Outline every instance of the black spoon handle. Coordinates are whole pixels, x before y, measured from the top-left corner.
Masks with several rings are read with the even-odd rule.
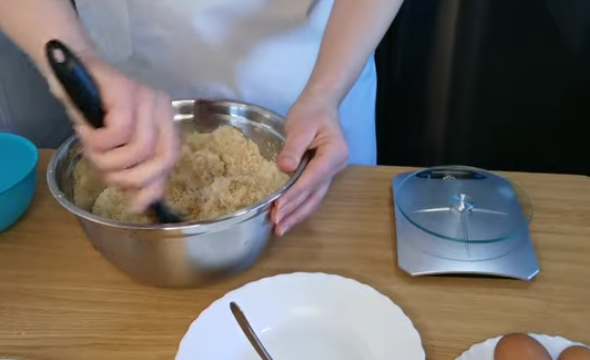
[[[162,202],[157,202],[152,204],[151,208],[155,213],[160,222],[164,224],[173,223],[180,223],[184,220],[172,210],[166,203]]]
[[[98,87],[90,74],[76,55],[64,44],[57,40],[50,40],[46,45],[46,54],[50,65],[54,73],[64,88],[70,98],[90,124],[96,128],[100,128],[104,126],[104,121],[105,113]]]

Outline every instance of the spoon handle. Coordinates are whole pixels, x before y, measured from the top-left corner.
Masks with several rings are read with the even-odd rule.
[[[151,207],[154,212],[155,212],[156,216],[162,224],[167,224],[180,223],[184,220],[172,210],[166,203],[162,202],[154,202]]]
[[[250,325],[245,315],[239,306],[234,302],[230,302],[230,308],[233,315],[241,329],[251,344],[262,360],[273,360],[269,353],[267,351]]]
[[[99,90],[93,78],[79,59],[66,45],[57,40],[50,40],[46,45],[46,54],[50,65],[54,73],[64,88],[70,98],[91,125],[96,128],[100,128],[104,126],[104,120],[105,114]]]

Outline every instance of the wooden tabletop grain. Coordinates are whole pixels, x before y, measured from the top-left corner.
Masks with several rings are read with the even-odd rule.
[[[391,180],[402,168],[349,168],[337,181],[319,213],[287,236],[277,240],[265,256],[254,268],[232,280],[202,289],[188,290],[172,290],[152,288],[137,283],[113,267],[92,248],[75,219],[54,201],[45,184],[45,168],[52,151],[42,151],[38,194],[28,214],[9,231],[0,235],[0,356],[17,356],[32,360],[141,359],[173,359],[180,340],[190,324],[209,304],[229,291],[248,282],[276,274],[301,271],[334,273],[364,282],[384,293],[404,309],[421,334],[428,359],[440,360],[453,359],[473,344],[504,333],[518,331],[554,334],[590,344],[590,179],[586,177],[530,174],[507,174],[527,190],[536,210],[532,228],[542,270],[538,278],[530,283],[511,280],[466,278],[411,278],[396,267]]]

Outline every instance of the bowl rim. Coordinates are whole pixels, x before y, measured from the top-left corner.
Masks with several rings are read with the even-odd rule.
[[[2,138],[7,139],[16,140],[16,144],[17,143],[25,148],[30,152],[32,156],[31,163],[27,170],[21,176],[17,177],[17,180],[8,185],[4,187],[0,187],[0,195],[6,193],[17,186],[25,180],[31,173],[36,172],[39,162],[39,150],[33,142],[27,138],[16,134],[5,132],[0,132],[0,142]]]
[[[76,206],[68,200],[64,193],[60,190],[54,175],[57,167],[58,155],[64,152],[66,149],[71,147],[73,142],[79,142],[79,137],[75,134],[67,139],[54,153],[47,167],[46,176],[48,187],[53,197],[65,208],[73,214],[94,223],[120,229],[131,230],[150,230],[173,231],[181,230],[185,231],[190,230],[200,230],[209,227],[219,227],[226,223],[233,222],[249,214],[253,213],[257,214],[259,210],[271,204],[291,188],[300,177],[310,161],[310,151],[305,153],[297,169],[283,186],[268,197],[259,202],[224,216],[200,221],[189,221],[181,223],[171,224],[136,224],[107,219],[98,216]],[[232,103],[241,106],[246,106],[250,107],[274,117],[284,119],[284,117],[273,111],[257,105],[241,101],[222,99],[217,100],[206,100],[204,101],[219,103]],[[189,101],[201,101],[200,99],[188,100],[173,100],[172,104],[178,104]]]

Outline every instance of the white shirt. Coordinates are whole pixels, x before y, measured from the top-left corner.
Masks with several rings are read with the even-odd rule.
[[[105,57],[114,65],[135,79],[167,92],[174,99],[213,98],[230,98],[260,105],[285,115],[301,93],[308,80],[316,61],[334,0],[75,0],[81,20]],[[374,110],[376,93],[376,74],[372,58],[357,83],[342,104],[341,118],[354,163],[371,164],[375,162]]]

